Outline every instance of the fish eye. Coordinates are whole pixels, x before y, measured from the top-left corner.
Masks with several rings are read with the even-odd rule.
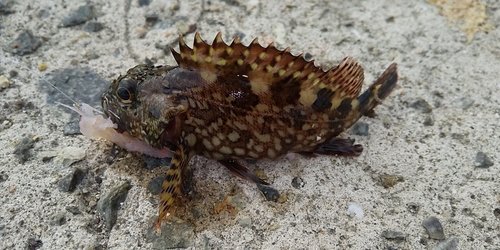
[[[134,95],[133,95],[136,82],[134,80],[130,79],[122,79],[119,83],[118,87],[116,91],[116,95],[122,102],[127,104],[132,103],[133,99],[134,99]]]

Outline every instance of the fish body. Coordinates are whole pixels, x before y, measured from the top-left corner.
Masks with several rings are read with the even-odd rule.
[[[118,127],[118,132],[125,132],[155,148],[168,148],[175,152],[160,196],[158,228],[171,209],[176,197],[180,195],[184,173],[192,156],[201,155],[218,161],[239,176],[261,184],[267,184],[237,161],[244,160],[275,159],[287,153],[341,155],[359,156],[363,147],[349,140],[336,137],[363,116],[370,114],[377,105],[389,95],[396,85],[398,79],[396,63],[392,64],[364,93],[360,94],[364,76],[363,68],[351,57],[344,58],[338,66],[326,71],[314,65],[314,61],[306,61],[302,55],[294,56],[287,49],[279,50],[272,44],[263,48],[256,39],[247,46],[241,44],[237,37],[229,46],[223,40],[219,32],[211,45],[207,43],[196,33],[193,48],[187,47],[181,35],[179,39],[180,53],[170,48],[178,66],[166,66],[138,65],[116,79],[102,96],[103,110]]]

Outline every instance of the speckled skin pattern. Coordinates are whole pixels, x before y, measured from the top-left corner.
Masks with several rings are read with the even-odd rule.
[[[160,197],[159,217],[156,226],[157,230],[170,211],[176,197],[180,195],[184,172],[192,155],[202,155],[217,160],[239,176],[258,183],[267,184],[235,160],[246,159],[274,159],[287,153],[294,152],[306,155],[320,154],[339,155],[360,155],[363,146],[352,144],[354,140],[335,138],[357,121],[361,116],[370,114],[377,105],[388,96],[396,85],[398,77],[396,63],[392,64],[363,94],[359,96],[364,78],[364,70],[354,59],[347,57],[336,67],[326,71],[305,60],[302,55],[294,56],[287,49],[280,51],[272,44],[264,48],[255,40],[248,46],[242,45],[237,37],[230,45],[225,44],[219,32],[211,46],[203,41],[197,32],[193,48],[187,47],[181,35],[179,40],[180,52],[170,49],[179,66],[160,66],[138,65],[114,81],[102,97],[103,110],[119,126],[118,131],[124,131],[156,148],[168,147],[175,152]]]

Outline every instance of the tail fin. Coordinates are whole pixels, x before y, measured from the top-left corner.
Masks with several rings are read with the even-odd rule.
[[[369,115],[377,105],[381,103],[392,91],[396,85],[398,80],[397,67],[397,63],[392,63],[385,71],[363,94],[358,97],[359,105],[360,108],[359,113],[361,115]]]

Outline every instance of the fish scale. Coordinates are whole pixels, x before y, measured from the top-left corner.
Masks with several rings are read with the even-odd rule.
[[[126,131],[132,136],[156,148],[168,148],[175,152],[160,194],[159,216],[155,226],[158,231],[163,220],[167,220],[176,199],[180,194],[185,172],[191,158],[195,155],[201,155],[218,161],[238,176],[260,184],[268,184],[237,161],[245,159],[275,159],[288,153],[298,153],[308,156],[317,154],[351,156],[358,156],[364,148],[350,139],[336,138],[339,134],[348,128],[364,115],[371,114],[374,108],[391,93],[398,80],[396,63],[391,64],[386,70],[364,93],[359,96],[364,78],[364,71],[360,64],[350,57],[346,57],[335,67],[326,71],[314,65],[314,61],[306,61],[302,55],[293,56],[289,49],[279,50],[272,44],[263,48],[255,38],[248,46],[242,45],[238,37],[229,45],[222,40],[222,34],[218,33],[213,42],[208,45],[197,32],[192,49],[186,45],[181,34],[179,38],[180,53],[170,48],[178,66],[164,66],[138,65],[116,79],[102,96],[103,110],[118,127],[117,131]]]

